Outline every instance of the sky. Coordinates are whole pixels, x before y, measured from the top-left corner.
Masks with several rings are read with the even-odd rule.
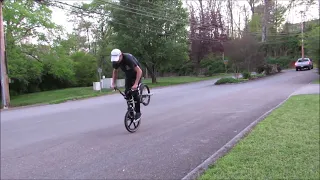
[[[291,23],[300,23],[302,18],[301,19],[300,11],[302,10],[306,10],[306,12],[305,21],[310,20],[315,18],[319,18],[319,12],[318,10],[319,6],[317,3],[317,5],[310,7],[297,7],[291,10],[289,14],[287,15],[286,20],[287,21]],[[50,8],[53,10],[52,17],[53,22],[64,27],[67,32],[72,32],[73,27],[72,23],[68,22],[68,17],[65,11],[61,9],[57,8]],[[84,2],[89,3],[93,0],[59,0],[62,2],[69,3],[67,4],[72,4],[76,2]],[[240,9],[236,8],[235,8],[233,12],[235,17],[234,17],[238,22],[239,17],[238,13]],[[237,3],[241,6],[245,5],[248,6],[247,0],[237,0]],[[289,3],[289,0],[278,0],[278,3],[287,4]],[[197,2],[197,0],[188,0],[188,3],[193,2]],[[240,16],[242,23],[244,18],[242,14]],[[185,7],[186,5],[186,0],[183,0],[184,4]],[[244,23],[240,25],[243,29]]]

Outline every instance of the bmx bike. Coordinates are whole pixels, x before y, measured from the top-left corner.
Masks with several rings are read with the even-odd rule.
[[[127,94],[126,94],[119,89],[118,88],[114,88],[114,89],[119,91],[122,96],[123,96],[127,103],[127,111],[125,115],[124,120],[125,127],[128,132],[132,133],[136,132],[141,123],[141,117],[139,120],[135,120],[135,113],[136,115],[135,108],[135,102],[132,94],[134,91],[132,90],[128,91]],[[148,86],[144,84],[139,84],[138,88],[136,91],[138,91],[138,96],[140,99],[140,103],[144,105],[144,106],[148,106],[150,102],[150,98],[152,94],[150,94],[150,90]],[[144,91],[145,89],[147,94],[144,94]],[[131,126],[132,125],[135,127],[131,128]]]

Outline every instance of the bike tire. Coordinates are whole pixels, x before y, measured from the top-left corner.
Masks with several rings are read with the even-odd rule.
[[[125,115],[124,120],[125,127],[128,132],[133,133],[137,131],[141,123],[141,119],[136,123],[133,122],[134,121],[133,112],[131,111],[127,111]],[[134,129],[131,129],[130,127],[132,124],[133,123],[134,127]],[[128,126],[127,122],[130,121],[130,123]]]
[[[140,96],[140,101],[144,106],[148,106],[150,102],[151,97],[152,96],[148,95],[145,97],[143,97],[143,94],[142,94],[145,87],[147,90],[148,94],[150,94],[150,90],[148,86],[144,84],[141,84],[140,90],[140,94],[141,98]],[[146,102],[142,101],[146,98],[147,98],[147,101]]]

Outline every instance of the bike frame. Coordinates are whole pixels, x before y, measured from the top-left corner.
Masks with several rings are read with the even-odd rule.
[[[126,99],[128,108],[129,111],[133,111],[135,114],[134,108],[135,110],[135,104],[134,99],[132,95],[132,91],[133,92],[131,89],[128,93],[129,93],[129,97],[128,99],[127,95],[123,94],[125,93],[123,92],[119,89],[118,88],[114,88],[114,90],[118,90],[122,96]],[[141,102],[139,103],[142,103],[142,95],[140,91],[141,85],[142,85],[144,84],[140,83],[137,89],[138,97],[139,98]],[[146,95],[143,96],[150,96],[154,94],[150,93]]]
[[[119,89],[117,88],[114,89],[117,90],[118,90],[122,96],[123,96],[127,103],[128,111],[133,112],[135,113],[134,108],[135,110],[135,104],[134,99],[132,95],[132,91],[131,90],[127,93],[130,95],[127,95]]]

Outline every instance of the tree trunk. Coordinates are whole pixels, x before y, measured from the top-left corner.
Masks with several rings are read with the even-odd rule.
[[[155,65],[152,65],[152,71],[151,75],[152,79],[152,83],[157,83],[156,77],[156,73],[155,70],[156,72]]]
[[[146,63],[143,63],[143,64],[146,68],[152,79],[152,83],[157,83],[156,72],[156,70],[155,65],[152,65],[150,69],[150,65],[149,67]]]
[[[248,1],[252,15],[252,18],[255,12],[255,0],[248,0]]]
[[[228,0],[227,3],[227,7],[230,14],[230,19],[231,23],[230,21],[231,31],[231,37],[234,38],[234,30],[233,25],[234,21],[233,16],[233,10],[232,12],[233,8],[233,4],[232,0]]]
[[[263,18],[262,33],[262,40],[260,41],[265,42],[266,42],[267,38],[267,29],[269,14],[269,0],[264,0],[264,14]]]
[[[90,40],[89,36],[90,38],[89,33],[89,28],[87,28],[86,30],[87,36],[88,46],[89,52],[91,47],[90,46]]]

